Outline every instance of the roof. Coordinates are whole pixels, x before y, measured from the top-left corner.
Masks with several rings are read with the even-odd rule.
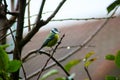
[[[59,28],[60,32],[61,30],[60,37],[64,34],[65,34],[65,36],[62,41],[54,56],[57,60],[61,60],[59,59],[65,58],[65,60],[64,60],[60,62],[63,66],[64,65],[69,61],[75,59],[80,59],[84,57],[86,53],[93,51],[96,53],[93,57],[97,57],[97,60],[88,67],[90,68],[88,68],[93,80],[104,80],[105,75],[110,74],[120,74],[119,72],[116,72],[118,69],[114,64],[113,62],[105,60],[104,58],[106,54],[111,53],[116,53],[120,48],[120,44],[119,46],[120,40],[120,26],[119,28],[120,22],[120,17],[119,17],[111,19],[98,33],[97,32],[98,28],[103,24],[105,20],[93,21],[87,22],[83,24],[75,24],[70,26],[66,26]],[[33,54],[30,59],[27,60],[24,64],[27,76],[29,76],[34,73],[35,73],[42,68],[48,58],[48,57],[44,55],[34,54]],[[49,30],[47,31],[42,31],[38,32],[24,48],[22,53],[22,57],[24,57],[31,51],[39,48],[44,40],[46,36],[49,32]],[[79,79],[83,80],[88,77],[83,67],[83,63],[81,63],[79,64],[73,68],[72,69],[70,73],[76,73],[75,80],[79,80]],[[60,72],[59,76],[64,76],[65,76],[65,74],[56,64],[53,68],[60,70]],[[34,76],[34,77],[29,80],[36,80],[36,76]],[[47,80],[52,80],[55,78],[51,77]],[[72,54],[72,56],[70,56],[67,58],[64,57],[69,56],[67,55]],[[49,63],[49,66],[52,62],[53,63],[52,59]],[[66,49],[69,45],[70,49]],[[21,76],[23,76],[22,70],[21,72]],[[95,36],[94,37],[94,33],[97,33]],[[48,49],[50,48],[46,48],[44,50]],[[58,76],[54,76],[54,77],[58,77]],[[83,45],[84,44],[86,45]],[[32,57],[33,56],[35,57]]]

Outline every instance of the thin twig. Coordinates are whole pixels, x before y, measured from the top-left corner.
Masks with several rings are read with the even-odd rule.
[[[16,19],[16,16],[13,16],[5,23],[4,24],[0,29],[0,31],[4,30],[8,30],[14,23]],[[6,34],[0,37],[0,41],[6,37],[7,35]],[[18,5],[19,5],[17,1],[16,10],[15,8],[16,12],[18,9]]]
[[[8,11],[5,13],[8,14],[15,16],[18,16],[19,14],[19,12],[17,11],[10,12]]]
[[[65,2],[67,0],[62,0],[59,4],[57,8],[55,10],[51,15],[49,18],[48,16],[48,19],[44,22],[47,23],[56,15],[56,14]]]
[[[74,21],[87,20],[98,20],[107,19],[111,18],[112,19],[116,17],[117,16],[112,16],[114,17],[106,17],[96,18],[92,17],[94,18],[71,18],[59,19],[54,19],[50,21]]]
[[[37,50],[34,50],[30,52],[23,58],[22,57],[22,62],[25,62],[29,56],[37,52]]]
[[[46,0],[42,0],[42,1],[39,12],[37,18],[37,22],[36,20],[37,24],[40,20],[41,19],[43,10]]]
[[[49,54],[45,52],[42,52],[40,51],[41,54],[44,54],[48,56],[49,58],[50,56],[52,60],[55,61],[56,64],[65,72],[67,76],[71,76],[70,75],[65,69],[59,62],[60,61],[57,61],[54,57]]]
[[[11,35],[15,45],[16,45],[16,48],[18,48],[16,42],[11,28],[9,28],[11,33]],[[25,70],[23,64],[21,64],[22,68],[24,74],[25,80],[27,79]],[[19,54],[18,56],[20,56]]]
[[[31,29],[30,23],[31,25],[30,16],[30,0],[29,0],[28,9],[28,31],[32,30]]]
[[[39,80],[40,77],[42,73],[46,67],[48,63],[53,56],[56,51],[56,50],[61,43],[62,39],[64,38],[65,34],[64,34],[61,38],[60,40],[53,50],[53,51],[51,55],[48,59],[43,67],[39,73],[37,80]]]
[[[7,12],[7,8],[8,6],[6,0],[4,0],[4,6],[5,4],[4,12],[6,13]]]
[[[105,28],[105,26],[109,20],[111,18],[107,18],[109,19],[105,19],[107,20],[100,26],[94,31],[96,32],[92,32],[94,33],[89,37],[81,44],[74,50],[71,52],[67,54],[63,57],[59,59],[58,58],[58,62],[60,62],[64,61],[74,54],[81,50],[82,48],[86,46],[86,44],[90,42],[102,29],[104,26]],[[39,70],[27,76],[28,79],[29,77],[29,79],[38,74],[41,69],[39,69]],[[46,69],[48,69],[56,65],[55,63],[51,63],[50,65],[45,68]],[[112,17],[115,13],[117,9],[118,8],[116,8],[112,15],[109,17]]]
[[[31,56],[32,54],[36,53],[37,50],[36,49],[35,50],[31,50],[30,52],[27,53],[27,55],[25,55],[25,57],[22,58],[22,61],[25,62],[31,59],[31,58],[33,58],[37,56],[37,54],[33,56]],[[67,47],[70,47],[71,50],[72,48],[78,48],[78,47],[81,47],[81,45],[79,44],[78,45],[73,45],[73,46],[62,46],[57,48],[57,50],[60,50],[60,49],[67,49]],[[88,45],[88,47],[95,47],[94,45]],[[46,50],[46,51],[51,51],[51,50]],[[31,56],[31,57],[30,56]]]
[[[21,65],[23,72],[25,80],[27,80],[26,72],[24,67],[22,63]]]
[[[28,0],[28,3],[27,1],[26,6],[31,3],[29,2],[32,0]]]
[[[84,67],[85,70],[88,76],[89,80],[93,80],[92,79],[89,72],[87,67]]]

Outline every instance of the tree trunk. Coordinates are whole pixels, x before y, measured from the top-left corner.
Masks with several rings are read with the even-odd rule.
[[[4,11],[5,7],[1,2],[0,4],[0,44],[5,44],[6,42],[6,34],[8,29],[6,24],[8,20],[7,21],[5,10]]]

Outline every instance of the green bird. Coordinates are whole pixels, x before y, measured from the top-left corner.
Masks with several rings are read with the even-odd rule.
[[[42,48],[46,47],[50,47],[54,46],[57,42],[59,38],[59,32],[57,28],[53,28],[53,30],[52,28],[49,34],[43,43],[43,44],[38,50],[39,52]]]

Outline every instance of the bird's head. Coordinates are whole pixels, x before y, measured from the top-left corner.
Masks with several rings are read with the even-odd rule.
[[[59,33],[58,29],[57,28],[53,28],[52,30],[51,28],[51,32],[56,34]]]

